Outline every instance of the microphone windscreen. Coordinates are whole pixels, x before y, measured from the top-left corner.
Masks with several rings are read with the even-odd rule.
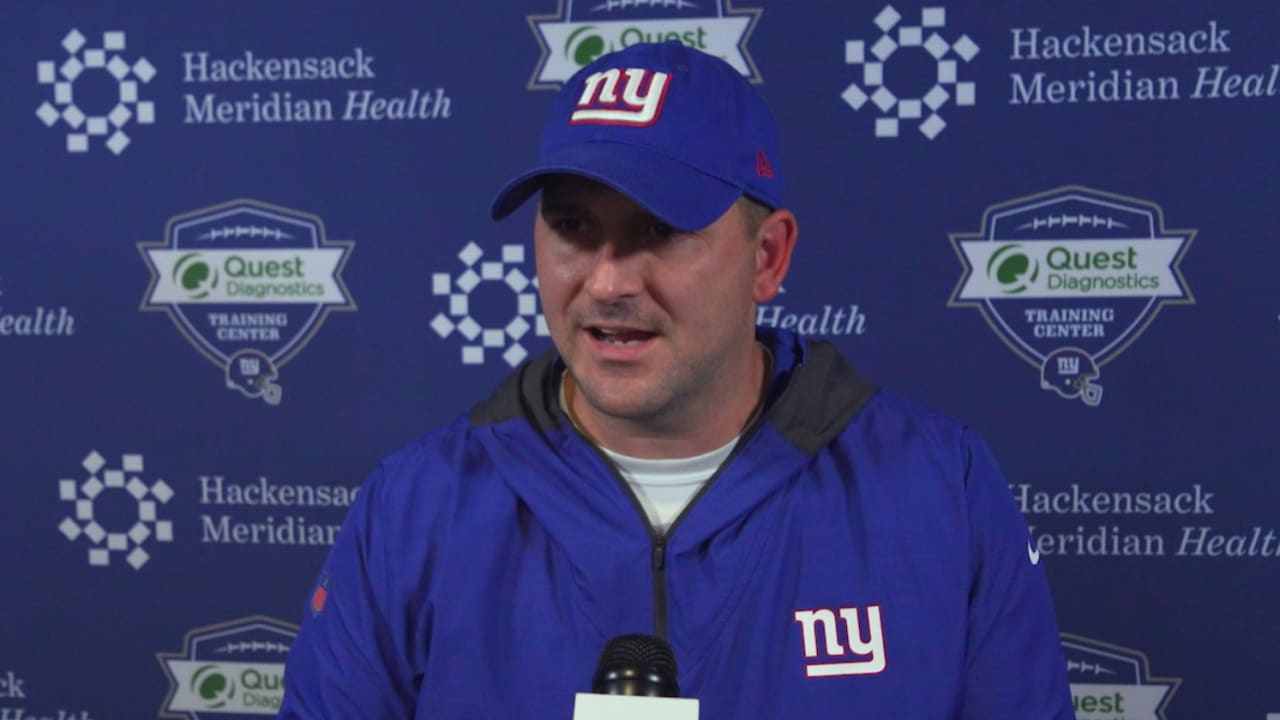
[[[639,634],[630,634],[617,637],[607,643],[601,655],[592,684],[592,691],[599,694],[655,696],[659,697],[677,697],[679,693],[676,664],[673,650],[666,642],[654,636]]]

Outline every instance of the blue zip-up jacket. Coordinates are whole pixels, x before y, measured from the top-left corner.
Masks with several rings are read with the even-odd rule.
[[[633,632],[661,635],[675,648],[682,694],[700,699],[702,720],[842,718],[894,720],[1068,720],[1074,716],[1047,581],[1010,493],[987,447],[963,425],[880,391],[857,375],[830,344],[761,329],[758,335],[775,357],[775,374],[764,410],[723,465],[663,537],[653,532],[640,505],[606,457],[574,428],[557,403],[562,363],[552,354],[521,367],[488,400],[442,430],[424,436],[384,461],[365,484],[342,527],[287,663],[281,718],[352,720],[364,718],[570,720],[575,692],[587,692],[598,655],[609,638]]]

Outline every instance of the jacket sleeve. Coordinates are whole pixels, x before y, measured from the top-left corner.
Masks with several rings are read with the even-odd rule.
[[[387,529],[378,508],[385,503],[382,471],[378,470],[366,481],[349,510],[304,613],[304,622],[286,660],[284,699],[277,718],[293,720],[387,720],[413,717],[416,681],[408,657],[404,652],[403,623],[396,620],[398,602],[391,595],[392,579],[387,562]]]
[[[971,538],[971,575],[964,693],[961,720],[1073,720],[1074,712],[1066,674],[1066,665],[1044,568],[1030,541],[1029,530],[989,449],[980,439],[967,432],[964,444],[966,464],[966,492]]]

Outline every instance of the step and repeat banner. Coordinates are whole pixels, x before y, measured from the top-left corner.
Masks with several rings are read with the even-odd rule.
[[[676,39],[722,57],[760,86],[781,123],[790,205],[800,218],[801,240],[783,294],[758,309],[757,322],[835,341],[865,374],[896,392],[970,421],[994,446],[1051,580],[1079,719],[1280,718],[1273,645],[1280,644],[1280,372],[1280,38],[1280,4],[1265,2],[996,2],[657,0],[366,3],[136,3],[21,3],[7,9],[11,37],[0,49],[5,203],[0,218],[0,366],[4,374],[0,470],[0,720],[220,719],[271,715],[281,700],[282,667],[322,561],[362,480],[382,456],[470,407],[522,361],[549,348],[533,278],[530,208],[499,224],[486,218],[493,191],[533,159],[542,118],[559,83],[600,53],[645,40]]]

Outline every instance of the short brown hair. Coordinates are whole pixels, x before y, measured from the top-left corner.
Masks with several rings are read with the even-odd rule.
[[[750,237],[754,238],[764,221],[773,211],[770,207],[747,195],[743,195],[738,198],[737,203],[743,212],[745,221]]]

